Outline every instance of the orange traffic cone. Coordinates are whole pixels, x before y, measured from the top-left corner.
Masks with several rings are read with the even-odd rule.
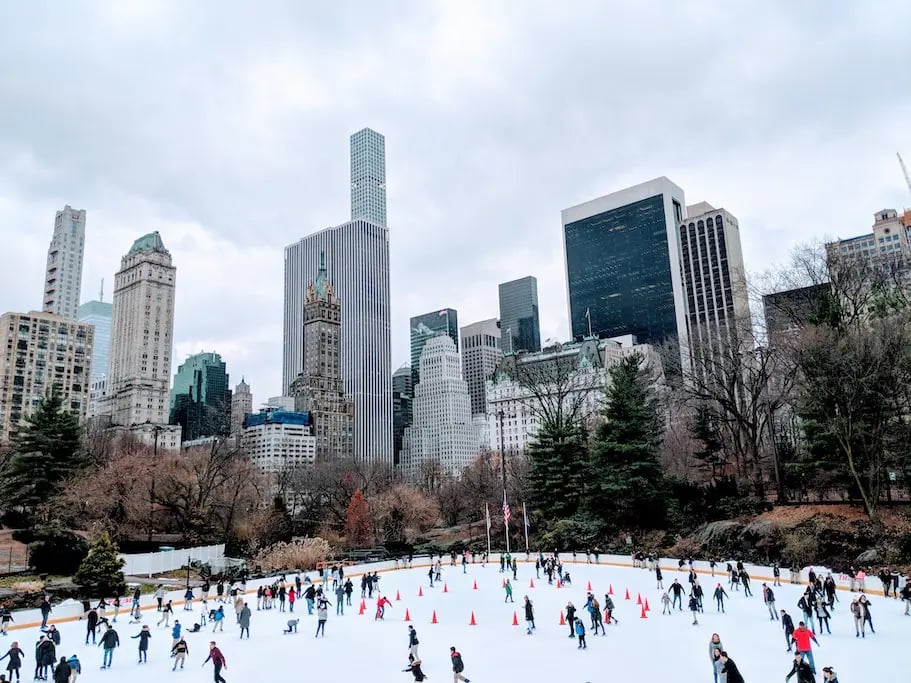
[[[647,598],[646,598],[644,606],[645,611],[650,611],[650,607]]]
[[[641,594],[637,593],[637,605],[643,605]]]
[[[448,586],[445,582],[444,585],[443,593],[448,593]]]
[[[590,591],[592,590],[591,582],[589,581],[588,580],[587,586],[587,590]]]
[[[365,612],[365,602],[362,600],[360,605],[358,614],[362,616]]]
[[[557,590],[558,589],[562,588],[562,584],[560,580],[558,579],[556,586]]]
[[[641,610],[640,618],[642,619],[646,619],[647,618],[647,614],[645,609],[644,606],[643,606]]]
[[[409,610],[406,607],[406,611],[404,619],[405,622],[409,622],[411,621],[410,614]]]
[[[614,593],[612,588],[612,584],[609,584],[609,589],[608,593],[609,595],[613,595]]]
[[[534,579],[531,579],[530,582],[530,588],[535,588]]]
[[[418,597],[423,597],[423,593],[422,588],[423,587],[419,586],[419,590]]]
[[[475,580],[473,584],[473,590],[478,590],[478,588],[476,580]]]
[[[560,614],[560,618],[559,625],[563,626],[566,625],[565,616],[564,618],[564,614],[561,610]]]
[[[514,626],[518,626],[519,624],[517,617],[517,612],[514,611],[513,619],[512,624]]]
[[[625,596],[625,600],[630,600],[630,597],[628,587],[626,590]]]
[[[504,588],[506,587],[506,579],[504,578],[502,582],[502,583],[501,587]]]
[[[395,599],[396,601],[400,601],[401,599],[399,591],[397,590],[396,596]]]
[[[472,610],[469,625],[473,626],[477,625],[475,618],[474,612]]]
[[[434,610],[432,614],[432,617],[431,624],[438,624],[437,616],[435,610]]]

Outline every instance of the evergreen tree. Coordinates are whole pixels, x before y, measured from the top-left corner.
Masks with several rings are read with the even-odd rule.
[[[0,495],[6,508],[18,508],[31,517],[38,506],[49,498],[63,479],[80,469],[84,461],[82,445],[82,431],[77,415],[66,409],[62,394],[55,386],[27,417],[13,440],[13,454],[3,470],[0,479]]]
[[[609,370],[610,384],[603,413],[605,421],[600,427],[591,447],[592,490],[589,499],[593,514],[602,517],[606,525],[618,528],[660,528],[666,517],[665,483],[658,456],[661,431],[661,425],[651,388],[652,377],[638,354],[623,359]]]
[[[92,543],[86,556],[81,563],[72,580],[77,584],[84,587],[90,587],[95,593],[100,595],[123,594],[125,587],[125,581],[122,569],[125,561],[119,557],[117,548],[107,533],[103,533]]]
[[[549,516],[556,519],[572,516],[578,509],[583,496],[586,479],[588,455],[585,430],[580,426],[570,426],[556,427],[545,424],[538,431],[528,450],[530,467],[529,478],[531,502],[535,508],[548,511]]]

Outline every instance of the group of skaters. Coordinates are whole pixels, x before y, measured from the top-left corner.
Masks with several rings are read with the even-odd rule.
[[[586,601],[582,609],[590,615],[590,625],[593,635],[597,635],[599,630],[602,636],[607,635],[604,626],[605,621],[609,624],[619,624],[618,620],[613,616],[615,606],[610,594],[605,594],[603,612],[600,603],[590,590],[586,596]],[[564,609],[565,621],[569,629],[568,638],[575,638],[578,642],[577,649],[587,649],[586,634],[586,628],[584,622],[573,603],[569,601]]]

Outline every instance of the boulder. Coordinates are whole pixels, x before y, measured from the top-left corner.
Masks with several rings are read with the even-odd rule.
[[[855,563],[859,565],[865,565],[878,562],[880,554],[878,550],[874,548],[875,549],[869,549],[859,554],[855,559]]]
[[[696,532],[694,536],[694,540],[704,547],[710,548],[728,545],[741,535],[744,528],[742,524],[738,522],[730,520],[726,520],[708,523]]]

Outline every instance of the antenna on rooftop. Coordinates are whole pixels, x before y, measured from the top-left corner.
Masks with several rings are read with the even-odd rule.
[[[99,297],[99,301],[103,303],[104,287],[104,277],[103,279],[102,277],[101,282]]]

